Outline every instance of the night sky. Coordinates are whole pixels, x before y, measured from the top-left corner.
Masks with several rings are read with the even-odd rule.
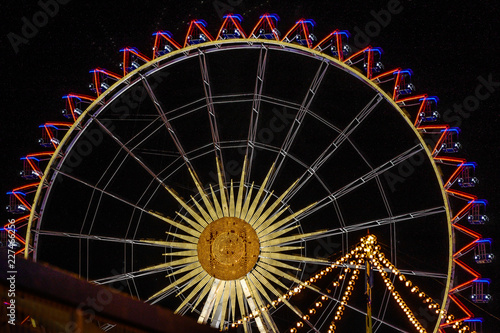
[[[315,35],[320,39],[335,28],[348,30],[352,33],[351,43],[355,49],[368,44],[383,47],[382,61],[387,69],[396,67],[411,68],[414,73],[413,82],[419,92],[440,97],[439,111],[452,126],[459,126],[462,130],[460,137],[463,149],[460,155],[478,163],[477,175],[481,183],[470,192],[489,201],[487,214],[490,218],[490,224],[481,228],[484,237],[494,237],[494,243],[499,241],[500,229],[497,222],[500,198],[497,166],[500,161],[500,143],[497,127],[500,123],[500,67],[497,62],[500,49],[500,35],[499,30],[500,4],[492,1],[394,1],[261,1],[239,0],[193,1],[130,1],[126,2],[61,0],[57,8],[49,7],[53,15],[44,22],[41,14],[43,0],[38,3],[34,1],[4,1],[0,6],[2,19],[1,42],[1,68],[2,76],[0,92],[2,119],[0,123],[0,151],[3,164],[1,175],[1,189],[6,192],[25,182],[17,175],[22,166],[19,158],[31,152],[41,151],[37,141],[41,133],[38,126],[49,120],[64,121],[60,111],[64,108],[62,96],[70,92],[89,94],[90,68],[103,67],[119,73],[119,49],[126,46],[134,46],[149,56],[153,39],[152,32],[168,29],[181,44],[189,21],[194,18],[201,18],[207,21],[209,31],[215,36],[221,22],[221,15],[230,11],[244,15],[243,27],[248,32],[263,12],[277,13],[281,19],[277,26],[283,34],[300,18],[310,18],[316,21]],[[493,332],[500,324],[500,286],[500,273],[498,261],[493,264],[477,267],[484,277],[492,278],[492,292],[496,300],[482,308],[495,315],[496,319],[483,312],[478,313],[487,320],[486,332]],[[34,31],[23,30],[23,24],[39,20],[39,27]],[[394,12],[388,16],[381,15],[382,24],[376,21],[377,13],[388,13],[388,9]],[[9,216],[2,211],[1,220],[4,224]],[[7,205],[7,195],[2,202]]]

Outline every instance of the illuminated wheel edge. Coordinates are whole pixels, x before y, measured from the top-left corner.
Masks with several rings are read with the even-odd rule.
[[[374,82],[358,71],[335,58],[321,52],[302,46],[281,41],[254,39],[234,39],[232,40],[219,40],[191,46],[166,54],[143,65],[125,76],[100,95],[84,112],[67,132],[51,158],[46,168],[40,184],[48,184],[47,180],[52,173],[51,169],[58,161],[59,155],[64,147],[76,141],[83,131],[75,135],[75,130],[82,126],[83,121],[87,119],[89,113],[96,108],[96,115],[100,114],[98,108],[112,101],[114,97],[120,95],[122,84],[128,84],[122,89],[126,90],[132,87],[127,83],[135,79],[135,84],[142,82],[140,76],[148,77],[171,63],[175,63],[178,56],[195,57],[199,54],[188,54],[199,49],[210,52],[220,51],[221,46],[237,46],[230,49],[251,48],[260,48],[264,45],[270,45],[282,50],[315,58],[321,58],[326,59],[336,67],[343,70],[369,86],[377,92],[396,109],[413,131],[419,140],[431,164],[440,188],[446,213],[448,230],[448,251],[449,255],[448,262],[448,273],[443,301],[441,308],[446,308],[454,265],[453,261],[454,245],[454,235],[451,222],[451,214],[447,194],[445,190],[440,171],[434,159],[421,134],[398,104]],[[31,232],[35,218],[36,208],[42,206],[42,201],[46,196],[41,194],[45,191],[44,186],[38,186],[29,219],[26,237],[26,249],[31,241]],[[438,318],[434,332],[439,329],[440,321]],[[29,251],[25,250],[25,257],[29,257]],[[107,97],[111,97],[109,101],[103,102]]]

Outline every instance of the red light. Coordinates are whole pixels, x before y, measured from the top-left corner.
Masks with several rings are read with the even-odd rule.
[[[472,200],[477,200],[477,197],[473,195],[468,194],[460,191],[448,189],[445,191],[455,196],[465,198],[463,199]]]
[[[427,98],[428,96],[427,94],[423,94],[421,95],[413,96],[402,99],[400,99],[396,102],[401,103],[403,103],[409,101],[419,100],[423,98]]]
[[[344,60],[344,63],[351,60],[352,59],[353,59],[359,55],[362,54],[367,50],[371,48],[371,46],[367,46],[367,47],[359,51],[352,55],[348,58]]]
[[[253,29],[250,35],[251,36],[256,36],[255,33],[255,31],[259,29],[261,26],[265,26],[267,22],[268,27],[271,29],[271,30],[275,38],[275,40],[279,40],[279,37],[275,31],[275,26],[273,22],[269,18],[269,13],[268,15],[267,13],[262,16]]]
[[[467,228],[458,224],[454,224],[453,226],[457,229],[458,229],[463,232],[469,235],[474,238],[476,238],[476,240],[482,238],[482,235]],[[472,203],[468,205],[467,204],[466,208],[471,205],[472,205]]]
[[[13,189],[12,192],[20,191],[22,190],[31,188],[36,187],[40,184],[38,182],[36,183],[29,184]]]
[[[231,22],[241,34],[243,38],[247,38],[239,22],[239,21],[234,19],[233,14],[227,14],[225,19],[219,30],[216,40],[217,40],[221,39],[222,31],[228,27]]]
[[[458,259],[454,259],[454,262],[460,266],[469,273],[474,276],[474,279],[477,279],[481,277],[482,276],[464,263]]]

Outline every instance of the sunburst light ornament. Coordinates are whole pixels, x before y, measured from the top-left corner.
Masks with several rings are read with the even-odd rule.
[[[280,280],[284,279],[308,288],[314,288],[284,271],[300,269],[282,261],[328,263],[324,259],[311,258],[289,253],[304,248],[300,246],[291,246],[286,244],[324,233],[324,230],[308,233],[296,233],[299,224],[292,225],[293,220],[313,207],[315,203],[285,217],[282,215],[290,208],[282,203],[283,198],[293,189],[297,182],[293,183],[284,193],[270,204],[273,192],[265,193],[265,187],[274,169],[274,164],[270,169],[262,184],[253,198],[254,183],[247,187],[244,182],[247,163],[245,158],[239,185],[234,187],[232,179],[227,191],[218,159],[216,162],[219,186],[219,196],[210,185],[210,194],[206,193],[194,171],[189,171],[199,193],[201,201],[191,197],[194,206],[190,206],[170,188],[166,187],[168,191],[187,212],[188,216],[176,213],[183,221],[177,222],[156,213],[151,213],[184,233],[166,233],[175,237],[177,241],[144,241],[149,243],[163,245],[177,251],[163,254],[182,258],[143,269],[143,271],[154,270],[168,267],[179,268],[166,277],[183,275],[150,297],[150,300],[157,300],[177,289],[183,288],[177,294],[186,296],[175,312],[185,312],[189,307],[193,310],[203,304],[198,320],[199,323],[208,323],[222,330],[230,322],[237,323],[239,318],[254,317],[260,332],[278,331],[267,309],[275,305],[269,295],[274,295],[301,317],[302,313],[287,301],[280,289],[290,289]]]

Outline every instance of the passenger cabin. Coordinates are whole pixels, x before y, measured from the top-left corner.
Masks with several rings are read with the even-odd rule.
[[[168,31],[159,31],[153,34],[155,37],[155,43],[153,47],[153,59],[164,55],[174,51],[182,48],[182,46],[175,41],[172,34]]]
[[[472,204],[472,205],[467,215],[467,219],[469,223],[470,224],[475,225],[488,223],[489,219],[487,215],[485,215],[487,202],[486,200],[475,200]]]
[[[279,16],[275,14],[265,14],[260,17],[258,22],[251,32],[250,36],[254,38],[259,38],[273,40],[280,40],[281,33],[276,26],[279,20]]]
[[[420,100],[422,104],[421,105],[418,116],[419,118],[419,122],[434,122],[438,120],[440,116],[439,112],[437,110],[437,104],[439,100],[437,97],[433,96],[434,97],[425,97],[421,99]]]
[[[415,90],[415,87],[411,81],[411,77],[413,73],[409,68],[404,70],[399,70],[394,72],[393,75],[395,75],[394,100],[397,100],[401,96],[412,94]]]
[[[443,140],[441,144],[440,151],[444,153],[457,153],[461,148],[461,144],[458,142],[460,129],[455,127],[451,128],[442,130],[442,132],[445,132]]]
[[[475,187],[479,182],[478,178],[475,177],[475,171],[476,163],[473,162],[463,163],[462,169],[458,177],[457,178],[457,182],[460,187],[465,188]]]
[[[6,192],[9,197],[9,204],[6,208],[7,212],[14,214],[24,214],[29,213],[30,209],[29,210],[26,200],[23,198],[27,195],[25,193],[18,191],[14,191],[10,192]]]
[[[222,25],[216,38],[216,40],[231,39],[246,38],[246,36],[241,25],[242,20],[242,16],[238,14],[228,14],[223,17],[224,21]]]
[[[477,303],[488,303],[492,298],[489,292],[490,280],[488,279],[477,279],[473,281],[471,298],[472,302]]]
[[[476,263],[481,264],[490,263],[492,262],[494,258],[494,254],[492,252],[492,240],[490,239],[480,239],[476,241],[476,245],[474,249],[474,259]]]

